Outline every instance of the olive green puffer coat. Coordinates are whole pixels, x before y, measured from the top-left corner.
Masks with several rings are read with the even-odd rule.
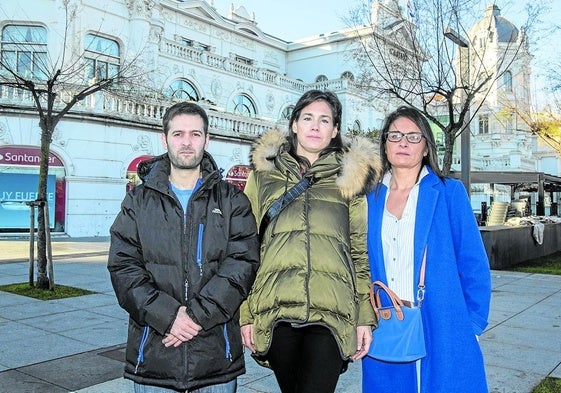
[[[277,218],[272,220],[264,232],[261,248],[261,264],[251,293],[241,309],[241,325],[254,324],[254,343],[257,357],[266,354],[270,345],[272,330],[277,322],[287,321],[297,325],[318,324],[328,327],[333,333],[339,345],[342,358],[347,359],[355,353],[357,343],[356,326],[377,325],[369,299],[370,274],[366,245],[366,229],[367,207],[364,194],[371,190],[380,177],[381,169],[376,145],[364,138],[358,138],[351,143],[344,153],[330,153],[317,159],[306,174],[314,174],[315,183],[283,210]],[[288,146],[285,135],[277,130],[262,135],[252,151],[253,170],[244,189],[250,200],[259,226],[262,218],[272,203],[301,179],[298,162],[287,153]]]

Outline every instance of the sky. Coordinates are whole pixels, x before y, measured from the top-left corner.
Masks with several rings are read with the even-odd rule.
[[[340,18],[347,16],[350,8],[356,1],[328,0],[285,0],[281,1],[261,0],[213,0],[215,9],[223,16],[228,16],[232,2],[236,8],[243,5],[251,16],[254,12],[257,25],[263,32],[284,40],[288,41],[334,31],[348,27]]]
[[[262,0],[206,0],[210,3],[213,2],[216,9],[222,16],[227,16],[233,3],[235,7],[244,6],[250,15],[255,14],[255,19],[259,28],[266,33],[287,41],[291,41],[324,33],[328,33],[349,27],[343,19],[349,15],[349,10],[356,7],[360,0],[286,0],[282,1]],[[544,65],[561,62],[558,46],[561,41],[561,30],[557,30],[556,34],[536,35],[530,42],[530,49],[534,57],[532,65],[535,90],[539,84],[539,91],[544,83]],[[501,15],[519,27],[526,22],[524,6],[529,0],[494,0],[499,7],[501,11]],[[559,4],[560,0],[542,0],[533,3],[550,8],[543,14],[541,26],[561,25],[561,8]],[[405,9],[406,0],[399,0],[401,5]],[[485,0],[491,5],[493,0]]]
[[[360,4],[362,0],[286,0],[282,1],[260,0],[206,0],[210,3],[214,3],[214,6],[221,15],[226,16],[232,4],[236,7],[243,5],[251,16],[254,12],[257,25],[264,32],[288,41],[334,31],[347,27],[346,23],[341,19],[349,15],[349,10]],[[487,4],[496,3],[501,10],[500,14],[518,26],[524,22],[524,6],[529,0],[485,0]],[[545,14],[544,21],[561,21],[561,8],[558,0],[540,0],[538,4],[549,5],[551,9]],[[405,11],[406,0],[398,0]]]

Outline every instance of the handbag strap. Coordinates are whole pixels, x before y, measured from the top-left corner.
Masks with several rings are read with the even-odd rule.
[[[385,292],[390,300],[395,311],[396,315],[399,320],[405,319],[401,307],[405,306],[402,300],[386,285],[381,281],[376,281],[371,284],[370,295],[370,300],[378,321],[379,319],[391,319],[391,311],[388,309],[383,307],[382,304],[380,294],[381,291]]]
[[[279,215],[281,211],[306,190],[315,183],[315,178],[313,175],[303,176],[300,181],[282,195],[272,204],[262,218],[259,229],[259,239],[261,240],[268,225],[275,217]]]
[[[421,307],[421,305],[424,299],[425,293],[425,275],[426,261],[427,247],[425,247],[420,271],[418,287],[417,292],[417,307]]]
[[[401,308],[410,302],[405,302],[398,296],[385,284],[381,281],[376,281],[371,284],[370,291],[370,301],[378,319],[387,319],[391,316],[389,314],[385,315],[380,296],[380,291],[384,291],[390,300],[396,312],[396,316],[401,320],[403,319],[403,313]],[[421,266],[417,294],[417,307],[421,307],[425,294],[425,280],[426,260],[427,248],[425,248]]]

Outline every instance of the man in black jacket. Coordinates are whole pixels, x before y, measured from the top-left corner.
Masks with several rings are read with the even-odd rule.
[[[201,393],[233,393],[236,389],[236,377],[246,372],[240,334],[238,308],[249,292],[259,264],[259,248],[255,221],[249,201],[241,191],[224,181],[212,157],[206,150],[209,142],[208,117],[201,107],[192,103],[178,103],[169,108],[164,115],[162,141],[167,153],[139,165],[138,173],[143,182],[128,193],[111,228],[111,242],[108,265],[112,283],[119,303],[130,315],[124,377],[134,381],[136,392],[168,392],[185,391]]]

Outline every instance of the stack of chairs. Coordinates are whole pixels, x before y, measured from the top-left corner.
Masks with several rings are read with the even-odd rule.
[[[492,201],[488,214],[487,220],[486,222],[486,226],[504,225],[509,207],[510,204],[508,202],[496,201]]]

